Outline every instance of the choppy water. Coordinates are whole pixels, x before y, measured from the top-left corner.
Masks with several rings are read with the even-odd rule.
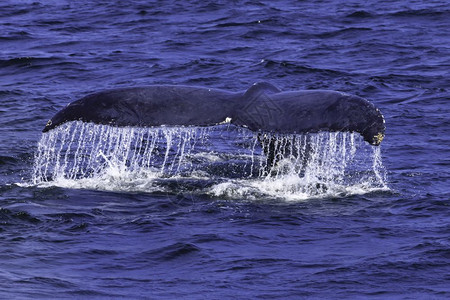
[[[179,2],[6,1],[0,3],[0,258],[0,294],[2,298],[194,298],[369,298],[444,299],[450,296],[449,155],[450,9],[447,1],[349,1],[291,2],[287,1]],[[263,151],[252,132],[226,125],[210,128],[121,129],[73,122],[43,136],[41,131],[48,119],[67,103],[92,91],[115,87],[157,84],[191,84],[240,91],[257,81],[269,81],[283,90],[320,89],[340,90],[370,99],[384,113],[388,132],[380,149],[366,145],[357,135],[324,133],[311,136],[313,148],[309,165],[286,154],[286,159],[267,175]],[[281,143],[307,138],[277,137]]]

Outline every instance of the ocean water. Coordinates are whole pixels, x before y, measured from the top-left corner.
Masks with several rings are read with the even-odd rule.
[[[4,1],[0,5],[0,299],[48,298],[213,299],[303,299],[334,298],[381,299],[446,299],[450,297],[450,151],[450,7],[448,1],[189,1]],[[308,163],[284,153],[284,159],[267,175],[263,150],[252,132],[226,124],[209,128],[119,128],[76,122],[68,123],[46,134],[41,132],[48,119],[66,104],[91,92],[112,88],[158,84],[182,84],[242,91],[259,81],[268,81],[283,90],[318,89],[338,90],[368,98],[382,111],[386,120],[386,136],[380,148],[367,145],[357,134],[325,132],[308,136],[276,136],[278,143],[297,142],[298,157],[304,157],[302,139],[310,140]]]

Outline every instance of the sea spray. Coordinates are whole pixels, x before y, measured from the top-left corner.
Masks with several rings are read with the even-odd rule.
[[[279,135],[269,138],[276,139],[274,143],[276,155],[279,155],[277,162],[269,166],[269,171],[263,172],[268,168],[260,167],[260,173],[266,174],[261,177],[241,179],[235,179],[219,183],[211,187],[210,194],[220,197],[259,199],[263,198],[272,199],[277,198],[287,200],[299,200],[328,197],[341,197],[356,194],[362,194],[374,191],[388,190],[386,179],[385,170],[382,164],[380,147],[373,147],[364,142],[359,135],[353,133],[333,132],[326,132],[314,134],[304,135]],[[262,151],[267,152],[263,145]]]
[[[151,170],[161,176],[169,176],[181,173],[185,168],[189,169],[193,165],[185,158],[190,155],[199,141],[204,144],[207,134],[208,128],[172,127],[145,128],[127,127],[115,127],[79,122],[67,122],[56,129],[42,135],[35,157],[33,176],[33,181],[36,185],[42,182],[54,181],[62,178],[74,180],[95,177],[102,173],[107,169],[113,168],[129,172]]]
[[[333,197],[387,188],[384,168],[382,164],[380,148],[367,145],[357,133],[329,132],[312,134],[290,135],[256,133],[229,124],[210,127],[158,127],[150,128],[128,127],[115,127],[75,121],[66,123],[42,135],[35,156],[32,180],[34,185],[43,186],[53,185],[76,188],[88,188],[105,190],[150,192],[178,188],[183,192],[187,182],[195,182],[199,189],[188,188],[189,192],[205,193],[214,196],[234,198],[264,198],[305,199],[313,197]],[[267,160],[269,153],[274,154],[274,159]]]

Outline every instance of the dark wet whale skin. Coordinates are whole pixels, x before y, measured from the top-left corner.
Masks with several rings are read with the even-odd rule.
[[[212,126],[226,121],[236,125],[246,127],[253,131],[283,133],[287,134],[326,131],[347,131],[360,133],[366,141],[372,145],[379,145],[385,133],[384,119],[380,111],[368,101],[359,97],[335,91],[311,90],[282,92],[270,83],[257,83],[244,92],[230,92],[218,89],[199,87],[165,85],[125,88],[104,91],[92,94],[71,103],[57,113],[47,124],[42,132],[46,132],[68,121],[78,120],[115,126]]]

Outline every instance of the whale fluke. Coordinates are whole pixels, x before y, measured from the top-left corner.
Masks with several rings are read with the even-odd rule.
[[[385,131],[384,119],[380,111],[370,102],[360,97],[335,91],[315,90],[289,91],[283,92],[271,84],[263,82],[255,84],[244,92],[230,92],[222,90],[197,87],[164,85],[115,89],[94,93],[69,104],[54,115],[48,122],[42,132],[46,132],[66,122],[77,120],[115,126],[212,126],[226,121],[238,126],[243,126],[255,132],[297,134],[330,131],[358,132],[370,145],[379,145],[384,137]]]

